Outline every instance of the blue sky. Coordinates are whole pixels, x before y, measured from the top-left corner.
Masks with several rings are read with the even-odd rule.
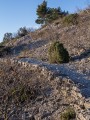
[[[9,32],[13,33],[17,31],[18,29],[19,28],[24,26],[29,27],[36,27],[38,26],[35,22],[36,17],[37,19],[36,12],[37,5],[42,3],[44,1],[42,0],[0,0],[0,17],[1,15],[0,20],[0,40],[1,42],[4,34],[4,33]],[[89,2],[90,4],[90,0],[47,0],[49,8],[50,7],[58,7],[60,6],[62,10],[65,10],[71,12],[75,12],[77,8],[81,8],[82,9],[86,7]]]

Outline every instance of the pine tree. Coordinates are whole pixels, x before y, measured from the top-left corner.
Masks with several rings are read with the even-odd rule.
[[[44,0],[42,4],[40,5],[38,5],[37,11],[36,11],[38,16],[38,20],[37,18],[36,23],[40,24],[44,24],[46,21],[46,17],[48,10],[47,6],[47,2]]]
[[[37,11],[36,12],[38,17],[36,21],[37,24],[44,24],[52,21],[59,18],[60,17],[64,16],[68,13],[64,11],[63,13],[60,7],[56,8],[53,8],[47,7],[47,2],[44,0],[42,4],[38,5]]]

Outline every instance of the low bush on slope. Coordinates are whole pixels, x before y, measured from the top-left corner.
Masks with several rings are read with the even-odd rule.
[[[54,42],[53,45],[52,43],[49,49],[49,59],[50,63],[65,63],[69,62],[69,55],[68,51],[64,48],[63,44],[62,44],[57,41],[58,42]]]
[[[77,13],[75,14],[70,14],[64,17],[63,20],[63,24],[68,25],[77,25],[78,23],[78,14]]]
[[[73,108],[68,108],[66,111],[61,114],[61,120],[71,120],[76,118],[76,114]]]
[[[5,56],[3,55],[7,55],[11,53],[11,48],[10,47],[0,46],[0,57]]]

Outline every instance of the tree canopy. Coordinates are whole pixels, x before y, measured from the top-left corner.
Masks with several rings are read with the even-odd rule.
[[[35,22],[38,24],[44,24],[48,22],[50,22],[54,20],[60,18],[58,17],[66,16],[64,15],[68,14],[68,12],[62,11],[60,7],[57,8],[53,8],[47,7],[47,2],[44,0],[42,4],[38,5],[38,7],[36,11],[36,13],[38,17]]]

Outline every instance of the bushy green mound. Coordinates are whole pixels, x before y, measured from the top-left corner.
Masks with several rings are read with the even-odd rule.
[[[62,44],[58,42],[54,42],[53,45],[52,43],[49,49],[49,62],[52,63],[65,63],[69,62],[69,55],[68,51],[64,48],[63,44]]]
[[[72,108],[68,108],[65,112],[61,114],[61,120],[71,120],[76,118],[76,114],[74,110]]]
[[[63,20],[63,24],[68,25],[77,25],[78,23],[78,14],[77,13],[75,14],[70,14],[64,17]]]

